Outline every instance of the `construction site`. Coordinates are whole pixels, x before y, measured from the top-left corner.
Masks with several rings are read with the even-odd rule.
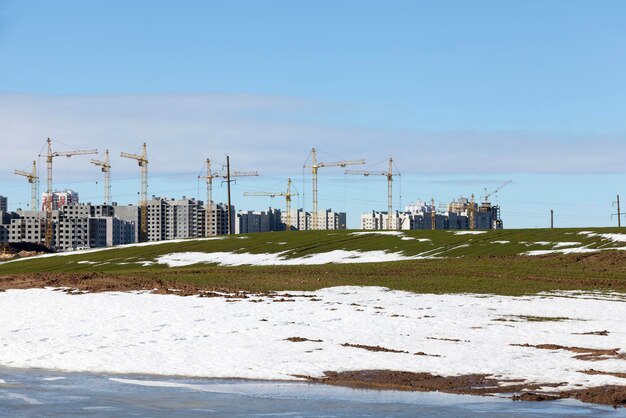
[[[9,211],[6,197],[0,196],[0,244],[32,243],[54,251],[67,251],[98,247],[107,247],[142,242],[272,231],[333,230],[347,228],[347,214],[329,209],[319,210],[318,185],[318,171],[323,168],[343,168],[345,175],[381,176],[387,179],[387,210],[369,212],[361,215],[360,228],[368,230],[457,229],[499,229],[503,227],[499,206],[490,204],[489,196],[510,183],[506,182],[490,193],[485,190],[481,203],[476,203],[473,195],[469,198],[463,197],[436,208],[434,198],[429,204],[419,200],[402,211],[393,209],[393,180],[401,175],[392,158],[388,160],[387,171],[344,169],[350,166],[366,164],[364,159],[329,161],[319,161],[317,149],[311,149],[303,168],[311,171],[311,211],[292,207],[293,198],[301,194],[294,190],[292,178],[288,178],[284,190],[245,192],[244,196],[257,197],[284,198],[284,209],[271,208],[261,211],[236,211],[231,199],[231,182],[240,177],[258,177],[258,171],[231,171],[230,157],[226,156],[225,170],[215,171],[208,157],[198,179],[206,186],[206,200],[185,197],[173,198],[153,195],[148,198],[148,151],[146,142],[142,144],[139,153],[120,152],[120,158],[134,161],[139,166],[140,184],[137,204],[119,205],[112,200],[111,187],[111,163],[109,149],[105,150],[101,159],[91,159],[90,163],[103,173],[103,193],[102,204],[81,203],[77,192],[70,189],[55,190],[53,180],[53,163],[57,158],[99,154],[97,149],[79,149],[64,151],[53,150],[53,141],[48,137],[43,151],[38,157],[46,161],[45,191],[41,193],[41,207],[39,197],[40,177],[36,160],[32,161],[31,171],[15,170],[14,174],[25,178],[29,184],[31,201],[28,210]],[[227,201],[219,204],[213,200],[213,183],[216,178],[227,185]]]

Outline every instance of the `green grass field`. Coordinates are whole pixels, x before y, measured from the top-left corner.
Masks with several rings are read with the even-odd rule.
[[[587,290],[596,289],[626,292],[626,251],[619,250],[626,245],[621,236],[603,236],[599,234],[621,234],[618,228],[588,228],[596,235],[582,234],[580,229],[545,229],[488,231],[478,235],[457,235],[451,231],[404,231],[402,236],[358,235],[351,231],[315,231],[262,233],[211,240],[192,240],[92,251],[74,255],[59,255],[0,263],[0,275],[11,276],[35,273],[58,273],[77,274],[97,272],[117,277],[141,276],[197,285],[255,291],[280,290],[313,290],[324,287],[342,285],[374,285],[418,292],[448,293],[465,292],[519,295],[548,290]],[[298,258],[335,250],[371,251],[378,250],[412,256],[421,255],[423,259],[381,263],[274,266],[221,266],[214,264],[202,264],[173,268],[155,262],[158,257],[168,253],[191,252],[280,253],[283,258]],[[574,248],[598,249],[596,253],[535,256],[520,255],[529,251]]]

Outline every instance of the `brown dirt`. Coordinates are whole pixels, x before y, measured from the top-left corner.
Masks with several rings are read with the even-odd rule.
[[[400,353],[409,354],[407,351],[397,350],[387,348],[379,346],[373,346],[358,344],[345,343],[341,346],[347,347],[351,347],[363,349],[368,351],[377,352],[381,352]]]
[[[626,355],[619,353],[620,348],[610,349],[598,349],[578,347],[571,347],[552,344],[546,344],[532,345],[525,343],[527,344],[511,344],[511,346],[528,347],[550,350],[564,350],[580,354],[573,357],[581,360],[596,361],[600,361],[610,359],[626,359]]]
[[[419,391],[424,392],[435,391],[458,394],[468,394],[475,395],[514,394],[512,400],[537,401],[542,401],[572,398],[583,402],[610,405],[615,407],[626,406],[626,386],[606,386],[584,389],[570,390],[546,393],[537,391],[542,387],[558,387],[563,384],[527,384],[520,380],[499,380],[479,374],[446,377],[425,373],[418,373],[383,370],[364,370],[347,372],[325,372],[325,376],[321,378],[302,376],[310,381],[339,386],[387,390]]]
[[[590,375],[607,375],[626,379],[626,373],[615,372],[611,372],[601,371],[593,369],[590,369],[582,371],[579,372],[584,373]]]
[[[290,337],[285,339],[286,341],[297,342],[323,342],[323,340],[315,340],[309,339],[302,337]]]
[[[573,335],[589,335],[604,336],[608,336],[609,332],[606,330],[602,330],[604,331],[595,331],[580,333],[573,333]]]
[[[70,291],[90,292],[129,291],[145,290],[160,294],[176,294],[182,296],[198,295],[202,297],[210,297],[247,298],[251,292],[243,291],[241,289],[192,284],[181,281],[175,283],[165,280],[145,275],[117,275],[93,272],[84,273],[37,273],[0,276],[0,291],[11,289],[23,289],[48,287],[57,288],[66,288]],[[255,295],[262,294],[269,297],[278,296],[285,296],[269,292],[254,292]]]

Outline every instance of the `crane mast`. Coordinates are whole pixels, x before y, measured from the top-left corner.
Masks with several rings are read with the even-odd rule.
[[[474,230],[475,228],[475,198],[474,194],[472,194],[470,204],[468,210],[469,224],[470,230]]]
[[[280,196],[284,196],[286,201],[286,205],[285,230],[288,231],[291,229],[291,201],[292,196],[298,195],[298,193],[291,193],[292,180],[289,177],[288,181],[287,192],[245,192],[243,196],[267,196],[271,197]]]
[[[326,163],[317,161],[316,149],[312,147],[311,156],[312,161],[310,166],[304,166],[312,169],[312,192],[313,196],[312,219],[313,220],[312,229],[315,230],[319,229],[318,214],[318,169],[324,167],[332,167],[336,166],[341,167],[345,167],[349,165],[365,164],[365,159],[355,160],[345,160]]]
[[[31,210],[38,210],[38,182],[39,178],[37,175],[36,161],[33,161],[32,166],[32,170],[30,173],[22,170],[15,170],[14,173],[18,175],[26,177],[28,181],[31,185]]]
[[[122,152],[120,155],[122,157],[136,160],[141,170],[141,187],[140,200],[141,222],[140,241],[147,241],[148,236],[147,225],[147,200],[148,178],[148,164],[146,143],[144,141],[142,148],[142,153],[141,155]]]
[[[387,171],[379,172],[372,172],[365,170],[345,170],[345,174],[354,174],[367,176],[374,175],[381,175],[387,177],[388,185],[388,214],[386,222],[386,229],[389,230],[393,229],[397,229],[397,224],[392,228],[393,195],[393,191],[392,187],[393,183],[393,176],[399,175],[399,173],[393,173],[393,159],[389,157],[389,165]]]
[[[431,200],[431,228],[432,230],[436,230],[436,218],[435,201],[433,197]]]
[[[110,171],[111,167],[109,157],[109,152],[108,148],[105,152],[103,161],[94,159],[91,160],[91,163],[97,166],[101,167],[101,171],[104,173],[104,205],[111,205],[111,194]]]
[[[48,196],[46,207],[46,222],[45,245],[50,248],[52,244],[53,227],[52,222],[52,210],[53,202],[52,185],[53,181],[52,176],[53,158],[61,156],[69,157],[79,155],[97,154],[98,153],[97,149],[68,151],[64,152],[52,152],[51,138],[47,138],[47,152],[46,156],[47,168],[47,198]]]

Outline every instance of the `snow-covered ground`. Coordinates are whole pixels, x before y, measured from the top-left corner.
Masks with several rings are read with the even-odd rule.
[[[626,342],[626,298],[617,294],[579,293],[547,294],[529,297],[512,297],[481,295],[423,295],[372,287],[336,287],[313,292],[251,297],[246,299],[125,293],[68,294],[50,289],[9,290],[0,294],[0,365],[82,371],[270,379],[291,379],[293,375],[321,376],[323,372],[365,369],[391,369],[451,375],[485,373],[502,378],[519,378],[542,383],[568,382],[568,388],[609,384],[625,385],[626,379],[604,375],[589,375],[580,372],[588,369],[626,373],[626,360],[610,355],[597,362],[573,358],[579,354],[562,349],[552,350],[515,346],[511,344],[553,344],[600,349],[619,348],[623,354]],[[379,346],[404,352],[374,352],[341,344]],[[316,341],[291,342],[286,338],[298,337]],[[533,321],[531,317],[562,318],[549,321]],[[607,330],[609,335],[582,334]]]

